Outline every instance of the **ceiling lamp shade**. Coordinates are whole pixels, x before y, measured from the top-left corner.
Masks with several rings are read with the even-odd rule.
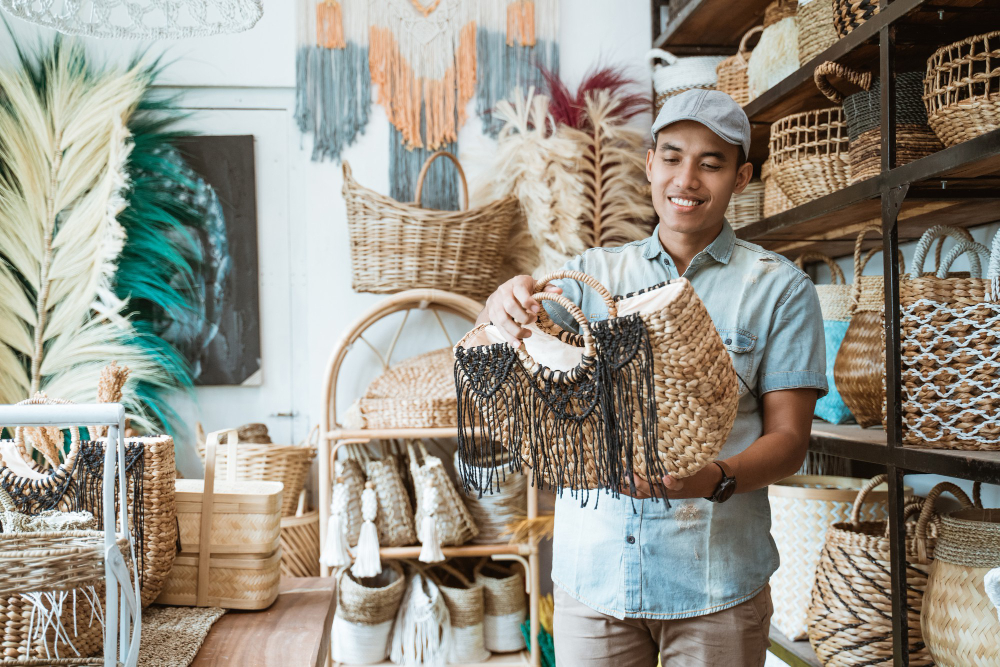
[[[24,20],[68,34],[102,38],[149,39],[182,38],[242,32],[253,27],[263,14],[262,0],[0,0],[0,6],[10,14]]]

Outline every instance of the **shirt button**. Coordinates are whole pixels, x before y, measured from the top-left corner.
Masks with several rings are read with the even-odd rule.
[[[630,535],[627,537],[627,541],[629,544],[633,544],[635,543],[635,539],[634,536]]]
[[[732,340],[731,338],[727,338],[725,341],[725,344],[728,345],[732,344]]]

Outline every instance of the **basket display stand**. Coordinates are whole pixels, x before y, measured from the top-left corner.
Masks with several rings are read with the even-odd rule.
[[[319,454],[319,497],[321,544],[325,543],[332,491],[332,468],[340,447],[386,440],[455,438],[458,434],[458,427],[430,428],[391,428],[371,429],[345,428],[337,420],[337,384],[345,358],[357,342],[363,343],[378,357],[383,370],[388,370],[393,351],[413,310],[430,312],[440,325],[449,346],[454,344],[441,317],[442,312],[474,322],[482,308],[481,304],[470,298],[435,289],[417,289],[403,292],[384,299],[368,310],[349,326],[334,346],[326,368]],[[538,643],[539,623],[539,564],[537,543],[504,543],[441,547],[445,557],[487,557],[499,561],[516,561],[524,567],[526,592],[529,600],[530,648],[517,653],[495,654],[482,663],[463,663],[462,667],[509,665],[527,665],[539,667],[541,654]],[[364,335],[374,324],[397,313],[404,313],[386,352],[382,352]],[[418,544],[404,547],[382,547],[379,552],[382,559],[417,559],[422,546]],[[529,477],[527,488],[527,517],[536,519],[538,512],[536,492]],[[331,576],[330,568],[322,565],[321,576]],[[386,659],[384,666],[393,664]]]
[[[0,405],[0,424],[37,427],[107,426],[103,486],[103,507],[105,542],[104,555],[106,585],[103,665],[107,667],[135,667],[138,661],[141,630],[139,568],[134,567],[132,577],[118,547],[115,520],[115,478],[119,480],[119,493],[121,498],[126,498],[126,475],[115,475],[117,461],[125,461],[125,411],[123,405],[116,403],[101,404],[33,405]],[[119,519],[129,546],[131,560],[135,562],[136,544],[129,528],[128,503],[120,502]],[[118,635],[113,631],[116,626],[119,630]]]

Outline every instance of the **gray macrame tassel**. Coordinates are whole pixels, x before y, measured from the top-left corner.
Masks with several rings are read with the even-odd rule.
[[[526,90],[533,85],[536,89],[544,89],[545,83],[540,70],[540,66],[558,75],[559,67],[559,44],[539,39],[534,47],[506,45],[506,34],[480,28],[477,32],[477,55],[479,76],[477,80],[476,107],[482,121],[484,134],[496,138],[504,122],[494,120],[492,113],[497,103],[508,98],[517,87]]]
[[[367,47],[362,47],[349,41],[344,49],[329,49],[317,46],[301,46],[296,59],[297,90],[295,119],[302,133],[312,132],[314,136],[313,161],[339,160],[344,149],[353,144],[359,135],[364,133],[372,103]]]

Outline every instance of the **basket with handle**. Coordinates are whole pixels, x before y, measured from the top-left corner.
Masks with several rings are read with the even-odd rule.
[[[794,72],[799,68],[797,13],[797,2],[793,0],[773,0],[765,10],[762,34],[747,67],[748,92],[749,100],[755,99]]]
[[[923,98],[930,126],[945,146],[952,146],[1000,128],[1000,69],[996,66],[1000,55],[1000,30],[968,38],[940,48],[928,59],[923,89]]]
[[[772,124],[770,132],[770,147],[771,175],[791,202],[797,206],[844,188],[849,184],[850,168],[848,154],[849,139],[847,125],[840,106],[789,115]]]
[[[428,574],[436,583],[449,611],[451,638],[448,657],[449,663],[479,663],[489,659],[491,653],[485,648],[484,625],[485,608],[484,585],[481,581],[472,581],[457,569],[446,564],[438,564],[434,569],[428,570]]]
[[[756,26],[745,33],[741,40],[736,54],[727,58],[718,64],[716,71],[717,79],[716,88],[730,95],[740,106],[744,106],[750,101],[747,72],[748,65],[751,52],[747,45],[749,39],[763,31],[763,26]]]
[[[430,514],[435,515],[437,536],[441,546],[461,545],[476,537],[480,533],[478,528],[445,469],[440,458],[429,455],[423,442],[418,440],[406,443],[416,500],[416,507],[414,519],[416,527],[422,525],[424,517]],[[437,492],[428,494],[428,487],[433,487]],[[432,496],[436,501],[433,506],[429,506]]]
[[[829,528],[817,568],[807,623],[809,639],[821,662],[828,667],[844,667],[862,664],[884,667],[893,666],[893,646],[889,540],[887,521],[866,522],[861,520],[862,508],[871,491],[887,479],[884,474],[871,479],[858,493],[848,522],[834,524]],[[906,521],[905,549],[908,563],[906,577],[908,632],[907,639],[911,666],[930,667],[933,663],[924,645],[920,628],[920,616],[930,559],[934,557],[936,530],[932,522],[936,498],[946,490],[968,508],[971,502],[963,491],[952,483],[944,482],[935,486],[924,501],[907,504],[904,511],[906,519],[919,514],[918,521]]]
[[[845,37],[866,21],[879,13],[879,0],[833,0],[833,20],[837,33],[841,38]]]
[[[839,39],[833,19],[833,0],[799,0],[797,16],[798,24],[799,64],[805,64],[834,44]]]
[[[489,651],[501,653],[523,650],[526,644],[520,628],[528,614],[524,574],[521,570],[513,566],[506,566],[482,560],[475,570],[475,583],[483,587],[484,595],[484,632],[485,646]]]
[[[995,361],[1000,338],[1000,296],[996,293],[1000,278],[1000,234],[993,239],[993,252],[968,238],[968,232],[940,226],[928,230],[922,237],[915,252],[912,274],[900,282],[903,438],[905,444],[918,447],[975,450],[1000,450],[1000,370]],[[931,244],[948,233],[958,241],[940,264],[936,273],[923,273],[923,264]],[[971,273],[949,273],[952,263],[963,253],[969,258]],[[987,276],[982,278],[980,256],[988,263]]]
[[[367,578],[356,578],[346,566],[337,572],[337,603],[331,631],[331,647],[333,660],[338,664],[371,664],[383,662],[389,656],[389,642],[395,618],[406,590],[407,582],[402,568],[397,561],[388,561],[378,576]]]
[[[468,188],[464,174],[456,157],[445,151],[438,151],[430,156],[419,174],[414,203],[400,202],[360,185],[354,178],[347,160],[343,165],[344,184],[343,193],[346,202],[352,267],[352,286],[355,291],[388,294],[415,288],[435,288],[483,300],[494,290],[499,278],[499,268],[506,250],[510,228],[521,214],[518,200],[512,196],[473,208],[468,208]],[[424,179],[430,162],[444,156],[456,164],[463,188],[464,208],[459,211],[441,211],[422,208],[420,202]]]
[[[655,106],[658,110],[667,98],[690,89],[715,89],[717,80],[716,68],[726,58],[722,56],[701,56],[679,57],[662,49],[654,48],[647,53],[646,59],[650,62],[654,87],[656,94]],[[667,64],[658,64],[657,61],[662,61]]]

